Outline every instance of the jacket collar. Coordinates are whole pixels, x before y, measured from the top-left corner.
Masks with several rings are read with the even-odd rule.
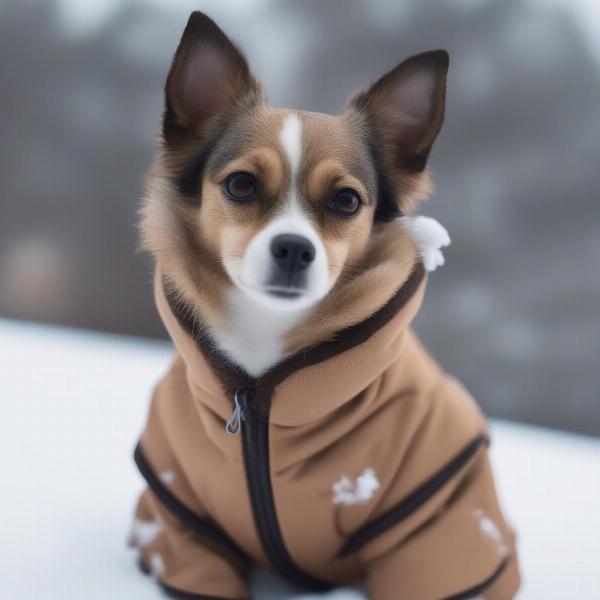
[[[192,317],[192,312],[163,282],[157,270],[155,289],[159,311],[172,338],[188,369],[188,381],[214,399],[225,391],[230,399],[238,388],[251,387],[256,390],[257,404],[270,413],[271,422],[286,425],[293,425],[319,418],[357,395],[398,357],[400,352],[405,330],[416,314],[421,302],[424,290],[425,270],[419,261],[407,280],[384,306],[364,321],[340,331],[335,338],[307,349],[279,363],[258,378],[253,378],[217,349],[200,322]],[[218,412],[225,416],[231,407],[230,402],[220,409],[209,401]]]

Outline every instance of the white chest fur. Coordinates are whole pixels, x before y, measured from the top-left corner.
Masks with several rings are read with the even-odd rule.
[[[240,366],[251,376],[258,377],[282,359],[284,348],[284,337],[307,313],[310,309],[306,307],[298,310],[280,309],[261,303],[245,293],[236,286],[226,292],[226,303],[228,314],[226,330],[211,332],[216,344],[234,363]],[[427,217],[402,217],[402,222],[411,232],[415,240],[426,269],[432,272],[436,267],[445,264],[441,249],[451,242],[446,230],[437,220]]]
[[[260,376],[272,366],[282,359],[284,348],[284,335],[293,328],[306,313],[308,309],[300,309],[295,311],[274,309],[256,301],[237,288],[231,288],[226,295],[226,301],[228,312],[228,326],[226,331],[213,331],[213,336],[218,347],[235,363],[245,369],[247,373],[254,377]]]

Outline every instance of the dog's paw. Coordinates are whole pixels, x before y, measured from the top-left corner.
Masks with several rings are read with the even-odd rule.
[[[445,260],[441,248],[448,246],[451,242],[450,236],[445,228],[435,219],[423,216],[415,217],[401,217],[400,220],[411,232],[416,243],[424,266],[427,271],[433,271],[439,266],[444,266]]]

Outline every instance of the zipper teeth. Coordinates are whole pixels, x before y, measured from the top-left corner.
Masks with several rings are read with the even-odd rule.
[[[249,434],[246,446],[248,453],[252,455],[258,468],[256,472],[258,478],[250,481],[256,482],[251,486],[254,490],[254,497],[257,509],[260,515],[259,519],[261,528],[263,535],[261,536],[266,547],[267,552],[271,558],[277,556],[280,563],[283,557],[281,553],[282,548],[277,548],[279,534],[276,523],[274,522],[275,514],[272,515],[273,519],[269,519],[269,507],[268,509],[269,497],[270,479],[268,473],[268,467],[261,442],[258,438],[258,436],[253,439]],[[251,409],[252,419],[252,433],[256,436],[259,429],[262,429],[259,416],[254,408]]]
[[[242,442],[247,479],[257,530],[267,556],[274,567],[289,580],[299,585],[321,591],[329,590],[335,586],[318,579],[305,572],[294,563],[286,548],[278,523],[271,482],[268,448],[268,417],[260,413],[249,399],[250,390],[245,390],[243,402],[245,418],[241,424]]]

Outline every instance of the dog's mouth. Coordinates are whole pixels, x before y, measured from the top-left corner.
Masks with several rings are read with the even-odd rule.
[[[296,286],[288,286],[276,285],[269,283],[264,283],[261,285],[249,283],[240,278],[236,278],[235,283],[240,289],[245,290],[253,296],[257,298],[262,298],[266,300],[280,301],[282,306],[289,303],[290,306],[295,305],[294,301],[309,300],[308,289]]]
[[[268,286],[263,289],[268,294],[276,298],[287,299],[292,300],[300,298],[304,295],[304,290],[302,289],[290,287]]]

